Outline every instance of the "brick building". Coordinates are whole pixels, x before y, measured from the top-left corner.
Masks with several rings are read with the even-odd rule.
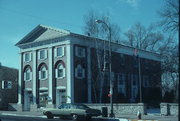
[[[8,108],[8,103],[17,103],[18,99],[17,98],[18,92],[17,88],[18,84],[18,70],[13,68],[6,67],[1,65],[1,62],[0,64],[0,110],[7,110]]]
[[[70,32],[71,31],[62,30],[42,25],[39,25],[34,29],[15,45],[20,48],[20,59],[19,88],[18,104],[22,105],[23,110],[30,110],[38,107],[56,107],[62,103],[68,102],[83,103],[87,103],[108,102],[109,98],[108,97],[109,87],[108,76],[102,72],[103,74],[103,82],[102,78],[98,78],[98,63],[99,53],[103,52],[104,41],[108,41],[90,37]],[[115,43],[112,43],[112,70],[114,73],[114,96],[113,98],[114,102],[138,102],[139,89],[137,58],[133,56],[134,48]],[[158,54],[147,52],[148,51],[139,50],[139,55],[141,62],[142,88],[144,97],[147,97],[151,90],[155,89],[160,90],[161,84],[161,67],[160,58]],[[101,61],[100,67],[103,67],[102,62],[104,61]],[[159,91],[158,96],[161,96],[161,91]],[[97,50],[97,42],[99,46]]]

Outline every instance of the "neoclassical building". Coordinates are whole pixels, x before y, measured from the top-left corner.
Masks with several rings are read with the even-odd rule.
[[[18,104],[22,106],[22,110],[31,110],[42,107],[56,107],[63,103],[71,102],[74,103],[100,103],[98,102],[107,103],[109,100],[108,94],[109,92],[109,86],[108,77],[105,73],[102,78],[98,78],[98,69],[103,66],[98,66],[99,55],[98,51],[102,52],[103,50],[105,40],[98,39],[64,30],[54,28],[42,25],[39,25],[35,28],[15,45],[20,48],[20,63],[18,87],[19,87],[18,94]],[[133,56],[134,48],[115,43],[112,43],[112,71],[114,74],[113,84],[114,82],[114,89],[113,102],[121,102],[122,95],[126,102],[135,102],[138,100],[139,88],[137,59]],[[158,90],[161,86],[161,67],[160,56],[157,54],[141,50],[139,50],[139,56],[141,60],[141,78],[142,82],[143,96],[148,96],[150,89],[156,88]],[[161,96],[161,90],[157,95]],[[99,46],[97,49],[97,42]]]

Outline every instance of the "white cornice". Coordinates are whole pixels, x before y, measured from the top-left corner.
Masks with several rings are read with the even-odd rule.
[[[50,48],[61,45],[65,45],[70,44],[70,40],[64,40],[66,41],[56,42],[58,43],[49,44],[41,46],[33,47],[34,48],[21,49],[21,52],[20,53],[26,52],[40,50],[38,49]]]

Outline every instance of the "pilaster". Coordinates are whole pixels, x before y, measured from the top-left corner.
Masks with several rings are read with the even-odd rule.
[[[33,99],[33,104],[36,104],[36,98],[37,96],[36,89],[37,91],[36,87],[37,89],[36,83],[37,85],[36,81],[37,83],[37,58],[36,60],[37,56],[37,53],[35,49],[32,53],[33,57],[32,61],[33,59],[33,70],[32,68],[33,74],[33,85],[32,83],[33,87],[32,89]]]
[[[67,61],[66,67],[68,68],[66,68],[67,74],[66,73],[67,81],[67,91],[66,89],[67,93],[67,103],[73,103],[74,101],[74,78],[73,74],[74,76],[74,70],[73,72],[74,67],[73,62],[74,61],[73,58],[73,44],[70,44],[66,46]]]
[[[22,66],[23,60],[22,56],[23,57],[22,53],[19,53],[19,63],[20,61],[19,68],[19,73],[18,77],[19,75],[18,84],[18,104],[22,104],[22,75],[23,71]]]
[[[48,58],[49,62],[48,66],[48,70],[49,74],[48,72],[49,82],[49,89],[48,93],[49,99],[48,104],[52,104],[53,103],[52,100],[53,102],[53,97],[52,92],[53,94],[52,84],[53,86],[52,80],[53,82],[52,78],[52,74],[53,70],[52,72],[53,64],[53,60],[52,62],[53,58],[52,50],[53,52],[52,47],[51,47],[49,48],[48,49]]]
[[[88,103],[91,103],[92,102],[91,98],[92,100],[91,95],[91,51],[89,47],[87,49],[87,71],[88,75],[87,73],[88,83]]]

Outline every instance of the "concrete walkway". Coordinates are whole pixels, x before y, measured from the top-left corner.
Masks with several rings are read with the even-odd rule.
[[[135,115],[124,115],[116,116],[116,118],[112,118],[100,117],[98,118],[102,119],[106,121],[114,121],[112,120],[117,121],[178,121],[178,116],[161,116],[157,114],[149,114],[147,115],[143,115],[141,120],[137,120],[137,116]],[[5,115],[18,116],[31,117],[35,117],[46,118],[46,116],[44,116],[42,112],[38,111],[39,112],[30,112],[26,111],[28,112],[24,111],[23,112],[11,111],[0,111],[0,115]]]

